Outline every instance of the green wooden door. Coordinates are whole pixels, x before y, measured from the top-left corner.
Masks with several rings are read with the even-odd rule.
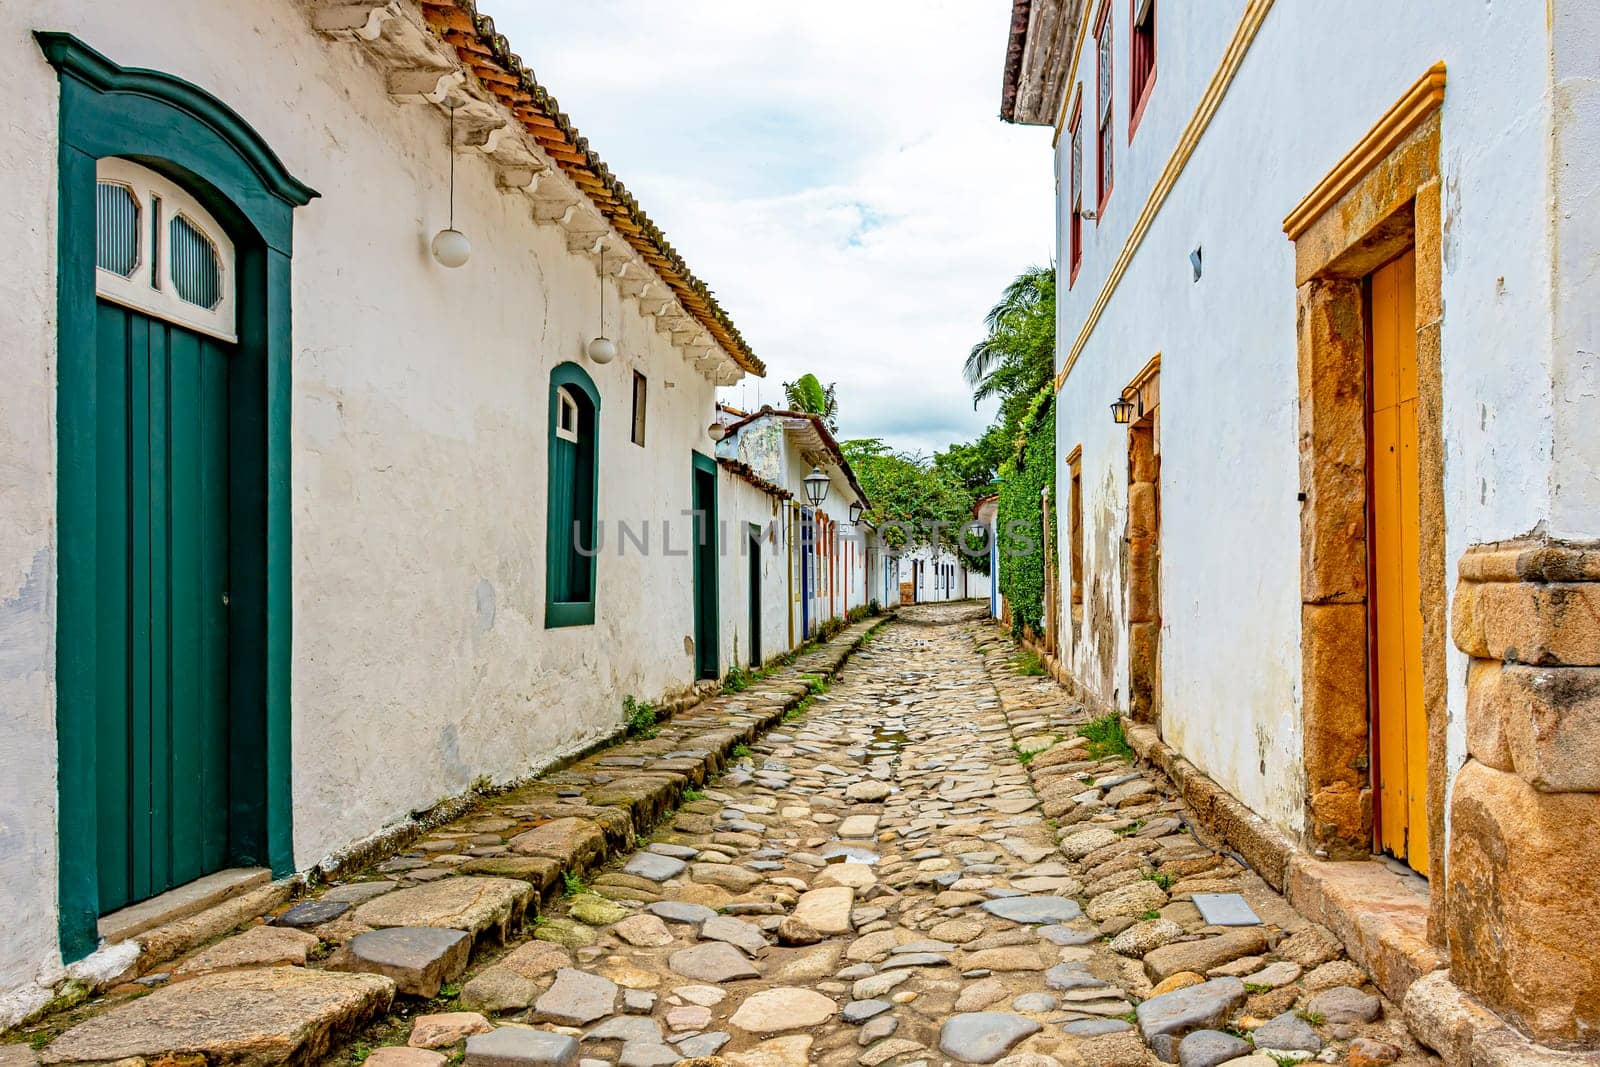
[[[695,641],[697,677],[708,680],[719,677],[718,536],[715,464],[705,457],[694,454],[692,507],[696,515],[694,546]]]
[[[229,793],[228,636],[228,372],[232,346],[100,300],[96,336],[98,526],[96,569],[99,589],[98,640],[105,653],[97,673],[96,799],[100,910],[103,914],[227,866]]]

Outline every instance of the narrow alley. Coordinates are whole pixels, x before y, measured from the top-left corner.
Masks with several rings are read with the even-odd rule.
[[[646,774],[681,774],[695,744],[663,738],[613,750],[434,830],[397,855],[177,964],[165,990],[96,1015],[43,1050],[45,1063],[193,1055],[254,1062],[266,1055],[385,1067],[437,1067],[465,1052],[468,1062],[653,1067],[715,1055],[736,1067],[958,1062],[1038,1067],[1147,1063],[1147,1052],[1188,1067],[1208,1067],[1261,1050],[1251,1067],[1313,1056],[1367,1065],[1426,1060],[1329,933],[1304,921],[1253,874],[1189,834],[1183,808],[1122,757],[1119,734],[1104,734],[1052,681],[1029,673],[1015,646],[971,605],[914,606],[868,636],[829,686],[806,673],[809,703],[742,748],[722,776],[685,792],[680,810],[594,872],[584,868],[615,827],[594,812]],[[286,1028],[282,1002],[221,1022],[228,989],[255,975],[283,993],[294,971],[344,984],[298,994]],[[288,942],[311,969],[238,967],[278,961]],[[559,879],[547,844],[575,842]],[[513,873],[549,888],[543,908],[528,882],[474,871]],[[549,819],[564,800],[588,816]],[[277,1034],[248,1032],[269,1015]]]

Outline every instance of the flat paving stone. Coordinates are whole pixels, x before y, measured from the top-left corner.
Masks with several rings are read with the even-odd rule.
[[[960,1062],[982,1064],[993,1063],[1004,1057],[1018,1042],[1042,1029],[1040,1022],[1022,1016],[999,1012],[958,1013],[946,1020],[940,1031],[939,1049]]]
[[[492,928],[503,938],[506,932],[521,919],[535,892],[531,884],[518,879],[484,876],[460,876],[383,895],[356,907],[352,917],[356,923],[374,927],[436,927],[462,930],[476,936]]]
[[[1013,896],[984,902],[981,906],[983,910],[994,916],[1021,924],[1053,924],[1073,921],[1082,915],[1082,909],[1075,901],[1053,896]]]
[[[562,1025],[582,1026],[615,1013],[618,990],[618,985],[608,979],[573,968],[564,968],[556,972],[554,983],[533,1005],[536,1017]]]
[[[464,1063],[467,1067],[577,1067],[580,1047],[578,1040],[570,1036],[543,1030],[507,1027],[500,1027],[489,1033],[468,1037],[466,1045]]]
[[[679,876],[689,866],[684,860],[647,851],[636,853],[622,869],[625,873],[660,883]]]
[[[336,919],[352,908],[349,902],[320,899],[302,901],[295,904],[273,920],[274,925],[302,929],[318,926]]]
[[[648,904],[645,911],[668,922],[697,925],[716,917],[717,912],[704,905],[668,900]]]
[[[722,942],[706,942],[673,953],[668,960],[670,970],[685,977],[701,981],[718,983],[760,977],[760,973],[747,957],[735,946]]]
[[[67,1030],[40,1053],[44,1065],[139,1058],[152,1061],[170,1056],[202,1056],[209,1062],[253,1067],[292,1061],[311,1062],[326,1052],[334,1036],[362,1026],[388,1010],[396,987],[391,979],[373,974],[350,974],[291,967],[273,967],[208,975],[163,987],[141,998],[126,1001]]]
[[[458,978],[465,972],[471,952],[472,937],[464,931],[429,927],[392,927],[358,934],[328,963],[331,970],[380,974],[393,980],[399,992],[423,998],[435,997],[441,986]]]

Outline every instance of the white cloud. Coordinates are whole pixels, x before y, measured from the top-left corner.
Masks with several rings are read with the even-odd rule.
[[[495,23],[721,302],[770,372],[758,386],[761,401],[779,403],[782,382],[808,370],[839,385],[843,431],[849,436],[883,436],[898,447],[929,451],[980,432],[991,410],[975,411],[959,370],[969,346],[982,335],[982,316],[1016,272],[1053,254],[1050,131],[1006,126],[997,117],[1009,0],[819,0],[801,5],[725,0],[494,0]],[[756,403],[758,383],[753,379],[726,397]]]

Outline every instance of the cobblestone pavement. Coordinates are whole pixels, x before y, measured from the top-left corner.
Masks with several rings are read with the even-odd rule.
[[[1429,1061],[1328,931],[1306,923],[1250,871],[1191,836],[1180,805],[1118,754],[1118,735],[1096,731],[1050,680],[1025,674],[1026,659],[969,605],[922,605],[877,633],[803,711],[735,753],[731,771],[687,793],[677,813],[587,879],[569,878],[563,893],[519,929],[518,917],[534,898],[511,859],[530,855],[529,834],[555,841],[573,830],[558,819],[523,829],[502,812],[425,836],[400,864],[414,888],[396,891],[396,881],[353,882],[312,903],[356,905],[303,936],[329,969],[308,972],[347,981],[386,974],[400,989],[392,1004],[364,1005],[323,1043],[292,1054],[383,1067],[437,1067],[464,1055],[467,1064],[656,1067],[689,1060],[740,1067],[830,1067],[1003,1062],[1015,1067],[1066,1067],[1171,1062],[1267,1067],[1304,1058],[1363,1067]],[[1240,894],[1252,925],[1208,925],[1194,899],[1205,894]],[[212,946],[214,953],[245,938],[299,934],[279,921]],[[503,861],[498,875],[461,875],[474,853]],[[419,919],[417,892],[458,891]],[[55,1063],[78,1059],[68,1036],[45,1053]]]

